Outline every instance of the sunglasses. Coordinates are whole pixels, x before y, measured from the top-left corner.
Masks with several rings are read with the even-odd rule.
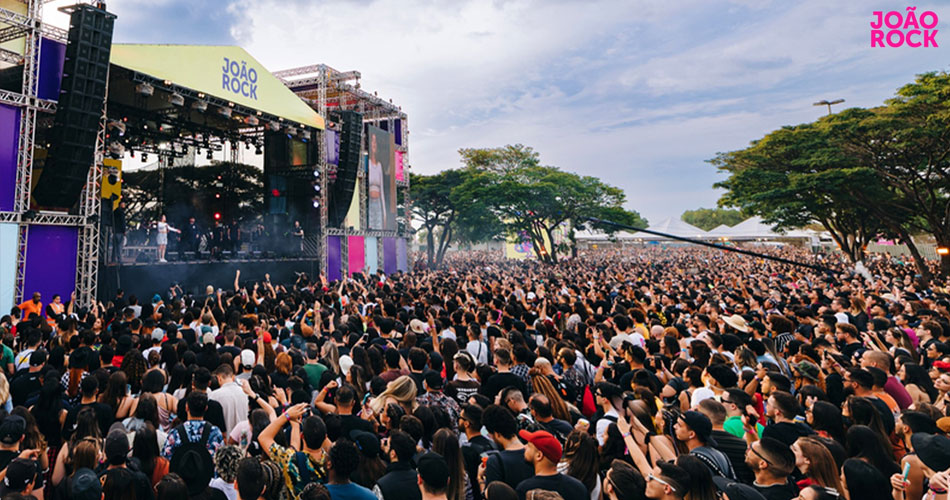
[[[770,466],[773,466],[773,463],[770,461],[757,451],[753,445],[750,445],[749,448],[754,454],[764,461]]]
[[[649,474],[647,479],[649,480],[647,481],[655,481],[665,486],[667,486],[672,490],[670,491],[676,492],[676,488],[668,482],[652,474]]]

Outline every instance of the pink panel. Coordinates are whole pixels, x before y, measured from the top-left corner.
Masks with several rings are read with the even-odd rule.
[[[363,272],[365,265],[365,253],[364,238],[361,236],[348,236],[348,274],[351,275],[356,272]]]
[[[404,162],[403,158],[404,154],[402,151],[395,151],[395,166],[396,164],[395,173],[395,179],[398,181],[402,181],[406,180],[404,170]]]

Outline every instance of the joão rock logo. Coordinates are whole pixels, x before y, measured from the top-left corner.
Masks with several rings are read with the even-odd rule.
[[[871,47],[901,47],[905,45],[911,47],[939,47],[936,40],[938,20],[937,14],[931,11],[926,11],[917,16],[916,7],[908,6],[904,13],[897,11],[884,12],[878,11],[873,12],[874,19],[870,24],[871,28]]]

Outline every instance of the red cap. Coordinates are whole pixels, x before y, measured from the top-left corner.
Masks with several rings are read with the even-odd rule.
[[[518,434],[521,439],[534,445],[538,450],[542,452],[543,456],[556,463],[559,462],[562,455],[562,447],[560,443],[551,433],[544,431],[529,432],[525,430],[520,430]]]
[[[262,334],[262,338],[263,342],[268,344],[272,342],[272,338],[270,333],[269,332],[265,332]]]

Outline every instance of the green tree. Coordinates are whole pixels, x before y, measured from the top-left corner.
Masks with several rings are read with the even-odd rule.
[[[430,269],[436,268],[441,264],[444,253],[448,246],[452,241],[453,226],[458,214],[458,210],[451,197],[452,190],[460,184],[464,174],[457,170],[446,170],[433,175],[426,175],[410,174],[410,182],[412,198],[412,212],[414,217],[421,222],[425,230],[427,259],[427,263]],[[435,240],[437,231],[439,239],[437,244]]]
[[[739,210],[719,208],[700,208],[698,209],[684,211],[681,216],[681,220],[706,231],[710,230],[724,224],[728,226],[734,226],[746,219]]]

